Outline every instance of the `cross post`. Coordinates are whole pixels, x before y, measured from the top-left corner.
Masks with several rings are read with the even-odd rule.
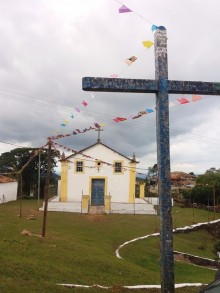
[[[104,130],[99,127],[98,129],[95,129],[95,131],[98,131],[98,135],[97,142],[100,142],[100,132]]]
[[[167,47],[167,40],[166,29],[163,27],[159,27],[155,34],[155,80],[137,79],[106,78],[94,77],[84,77],[82,86],[84,91],[117,92],[146,93],[156,93],[156,111],[157,145],[158,184],[159,190],[160,220],[160,249],[161,293],[174,293],[174,271],[173,248],[173,237],[172,210],[171,191],[170,168],[170,154],[169,131],[169,94],[191,94],[214,95],[220,95],[220,83],[214,82],[186,81],[182,81],[168,80]]]

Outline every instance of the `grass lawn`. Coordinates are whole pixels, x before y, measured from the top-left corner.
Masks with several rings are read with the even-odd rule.
[[[22,206],[22,218],[19,217],[19,201],[0,205],[0,247],[1,251],[0,258],[0,292],[131,292],[131,290],[119,289],[118,286],[148,284],[160,284],[159,251],[159,238],[151,238],[132,243],[124,247],[120,252],[123,259],[116,258],[115,253],[116,248],[124,242],[140,236],[153,233],[159,229],[159,217],[143,215],[87,215],[68,213],[48,212],[46,239],[39,237],[41,233],[43,213],[38,211],[37,200],[24,200]],[[198,255],[212,257],[211,249],[214,241],[213,237],[208,237],[203,230],[190,233],[175,235],[174,241],[175,249]],[[215,272],[187,264],[175,262],[175,283],[197,282],[208,283],[213,280]],[[207,222],[207,212],[202,210],[194,209],[194,215],[192,219],[192,209],[173,208],[175,225],[180,226],[191,225],[194,218],[195,222]],[[56,286],[57,283],[70,283],[86,285],[99,284],[105,286],[115,286],[113,290],[70,288],[72,289]],[[176,289],[178,293],[197,292],[199,288]],[[202,250],[198,248],[201,239],[206,241],[206,249]],[[25,229],[36,235],[30,236],[20,234]],[[34,214],[35,220],[27,219]],[[153,289],[145,292],[160,292]]]

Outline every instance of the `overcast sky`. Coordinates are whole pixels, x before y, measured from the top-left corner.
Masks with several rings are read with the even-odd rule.
[[[101,134],[101,141],[130,158],[134,152],[140,162],[139,167],[145,169],[156,164],[156,141],[155,112],[139,119],[126,121],[121,123],[114,123],[112,119],[117,116],[128,117],[148,108],[155,108],[155,96],[151,94],[97,93],[91,101],[91,93],[82,91],[82,78],[86,76],[108,77],[116,72],[122,78],[142,78],[155,79],[154,46],[146,50],[141,41],[154,40],[154,34],[151,30],[152,24],[166,26],[168,41],[168,65],[169,79],[180,80],[211,81],[220,82],[220,0],[165,0],[126,0],[122,1],[106,0],[0,0],[0,99],[1,103],[0,112],[0,153],[8,151],[16,147],[2,142],[6,142],[20,146],[42,147],[49,137],[61,128],[61,133],[70,133],[75,129],[88,127],[95,122],[107,124]],[[170,126],[171,170],[188,172],[203,173],[211,167],[220,168],[220,127],[219,120],[220,96],[203,96],[200,101],[179,106],[177,100],[182,95],[170,95],[168,99],[176,105],[170,109]],[[82,149],[96,142],[98,133],[91,131],[56,141],[76,150]],[[77,113],[74,107],[82,107],[82,99],[90,103],[72,120],[69,115]],[[118,14],[122,3],[134,12]],[[133,55],[138,58],[130,67],[124,61]],[[66,127],[59,126],[67,119],[71,121]],[[191,99],[191,95],[183,97]]]

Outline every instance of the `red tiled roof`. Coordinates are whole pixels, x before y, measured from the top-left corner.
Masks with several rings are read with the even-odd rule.
[[[15,182],[17,181],[13,179],[5,176],[0,175],[0,183],[6,183]]]

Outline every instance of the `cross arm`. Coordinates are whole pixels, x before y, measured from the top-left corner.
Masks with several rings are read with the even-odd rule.
[[[88,91],[113,92],[124,92],[147,93],[158,93],[158,80],[136,79],[130,79],[112,78],[90,77],[84,77],[82,81],[82,86],[83,90]],[[220,95],[220,83],[214,82],[189,81],[182,81],[168,80],[168,92],[171,94],[190,94],[213,95]]]
[[[143,93],[147,92],[150,93],[156,93],[158,88],[157,81],[153,80],[139,79],[131,79],[111,78],[89,77],[84,77],[82,81],[82,86],[83,90],[88,91],[114,92],[128,92]]]

